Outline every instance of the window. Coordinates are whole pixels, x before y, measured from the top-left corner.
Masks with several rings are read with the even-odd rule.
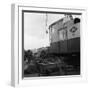
[[[66,40],[67,38],[66,30],[60,30],[59,33],[59,40]]]

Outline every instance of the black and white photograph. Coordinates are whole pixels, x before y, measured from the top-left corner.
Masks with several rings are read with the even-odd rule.
[[[80,75],[81,66],[80,63],[81,63],[80,56],[80,38],[81,24],[82,20],[81,19],[82,13],[64,12],[43,11],[22,10],[22,37],[22,55],[23,59],[22,60],[23,64],[22,67],[23,77],[40,77],[57,76],[61,76],[76,75]]]

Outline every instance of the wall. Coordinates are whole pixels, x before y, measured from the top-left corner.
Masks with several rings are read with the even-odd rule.
[[[1,0],[0,5],[0,29],[1,33],[0,34],[0,89],[7,89],[11,90],[14,88],[10,86],[11,70],[11,3],[19,2],[24,3],[28,3],[33,6],[38,6],[45,7],[43,6],[52,7],[63,7],[61,6],[70,7],[74,6],[77,7],[86,7],[88,11],[90,11],[90,6],[89,0]],[[88,20],[87,23],[88,23],[86,29],[84,33],[81,31],[83,35],[83,42],[84,40],[83,47],[84,47],[83,50],[84,59],[87,60],[87,64],[88,78],[88,83],[78,83],[64,84],[60,84],[54,85],[50,84],[50,85],[37,86],[33,86],[26,88],[18,88],[21,90],[26,89],[31,90],[29,89],[34,90],[56,90],[54,89],[60,90],[60,89],[64,90],[68,89],[66,90],[90,90],[90,85],[89,87],[90,81],[90,69],[89,71],[90,65],[89,66],[90,60],[89,55],[90,45],[90,39],[89,41],[90,36],[89,33],[90,35],[89,24],[88,26],[90,19],[90,12],[89,12],[88,12],[87,20]]]

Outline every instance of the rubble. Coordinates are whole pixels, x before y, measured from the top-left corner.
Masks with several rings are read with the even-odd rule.
[[[74,66],[73,65],[69,65],[65,62],[64,61],[64,57],[54,55],[50,55],[48,54],[47,56],[47,53],[43,53],[45,54],[39,55],[38,58],[36,54],[36,56],[33,56],[32,60],[28,60],[31,62],[28,62],[27,67],[27,69],[24,69],[24,72],[27,76],[27,73],[30,77],[31,75],[29,74],[33,74],[34,76],[34,74],[40,76],[56,76],[60,75],[58,76],[63,75],[68,75],[74,71]],[[23,67],[26,68],[26,67],[27,66]]]

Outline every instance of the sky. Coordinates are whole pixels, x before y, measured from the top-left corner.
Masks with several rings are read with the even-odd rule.
[[[55,14],[47,14],[48,15],[47,22],[47,28],[46,25],[46,14],[45,13],[24,13],[24,48],[25,50],[32,49],[36,49],[42,47],[49,46],[50,45],[49,40],[49,34],[46,34],[46,29],[46,27],[48,31],[48,26],[59,19],[63,17],[65,15]]]
[[[48,46],[50,45],[49,38],[49,34],[50,33],[46,34],[46,28],[48,31],[48,26],[54,22],[64,17],[64,15],[62,14],[52,14],[48,13],[47,16],[47,28],[46,25],[46,13],[35,13],[25,12],[24,15],[24,49],[26,50],[31,49],[35,49]]]

